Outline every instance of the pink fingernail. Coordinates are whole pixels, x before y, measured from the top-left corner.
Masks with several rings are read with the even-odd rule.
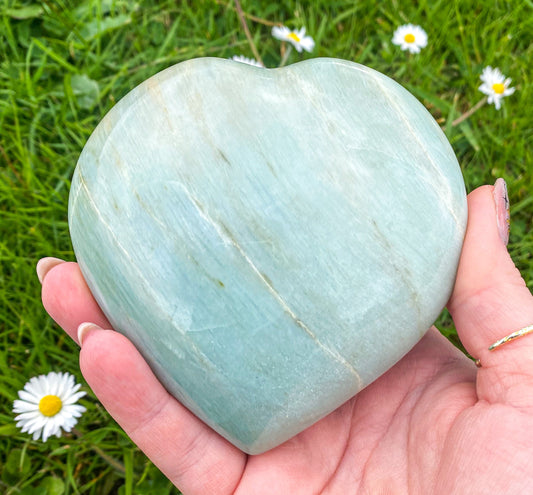
[[[503,178],[499,178],[495,181],[493,193],[496,207],[496,218],[499,235],[502,241],[507,246],[509,240],[510,224],[510,206],[506,182]]]
[[[46,257],[39,260],[36,266],[36,270],[38,278],[41,284],[43,283],[45,277],[50,270],[55,266],[65,262],[65,261],[57,258],[51,257]]]
[[[93,323],[89,322],[84,322],[79,325],[77,331],[77,333],[78,341],[81,348],[83,344],[83,341],[87,335],[91,330],[101,330],[101,328],[97,325]]]

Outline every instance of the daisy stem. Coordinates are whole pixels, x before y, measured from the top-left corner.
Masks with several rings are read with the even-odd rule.
[[[484,105],[485,105],[489,97],[485,97],[481,100],[474,106],[452,122],[452,127],[454,127],[458,125],[468,118],[472,115]]]
[[[283,67],[285,65],[292,50],[292,45],[289,44],[287,49],[286,49],[284,53],[281,61],[279,67]]]
[[[248,27],[246,21],[241,5],[239,0],[234,0],[236,9],[242,26],[244,30],[246,36],[255,58],[260,64],[264,66],[264,64],[262,60],[256,47]]]
[[[279,22],[269,21],[263,18],[262,18],[243,12],[244,17],[251,20],[251,21],[259,23],[268,26],[279,26],[280,24]],[[215,4],[221,5],[228,8],[232,8],[231,4],[231,0],[229,3],[223,0],[215,0]]]
[[[120,472],[125,474],[125,469],[124,465],[117,460],[107,454],[101,449],[92,443],[89,447],[110,465]],[[72,428],[72,433],[79,438],[83,437],[82,433],[75,428]]]

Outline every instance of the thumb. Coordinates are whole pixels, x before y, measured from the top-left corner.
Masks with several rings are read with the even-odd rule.
[[[505,182],[500,178],[494,186],[482,186],[468,195],[469,220],[454,290],[448,305],[462,343],[471,355],[479,359],[482,364],[477,381],[478,397],[491,402],[505,402],[511,405],[533,407],[533,334],[525,336],[489,352],[489,346],[498,340],[520,329],[533,324],[533,297],[508,253],[506,243],[505,211],[508,206]]]

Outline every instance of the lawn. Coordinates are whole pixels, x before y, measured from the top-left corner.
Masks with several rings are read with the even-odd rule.
[[[316,44],[311,52],[290,51],[286,64],[314,57],[336,57],[358,62],[389,75],[413,93],[428,109],[446,133],[460,163],[468,191],[502,177],[507,181],[511,206],[511,228],[509,250],[530,289],[533,285],[533,196],[533,127],[532,123],[533,5],[531,1],[445,0],[411,2],[362,0],[262,1],[242,0],[242,19],[233,0],[170,1],[82,0],[76,2],[0,0],[0,395],[0,491],[10,494],[119,494],[178,493],[117,426],[90,392],[80,401],[87,409],[73,432],[43,443],[16,429],[11,404],[28,378],[51,371],[69,371],[83,384],[77,361],[77,347],[43,311],[34,264],[44,255],[74,260],[67,224],[67,205],[71,176],[85,142],[101,118],[125,94],[148,77],[173,64],[196,57],[259,56],[267,67],[278,67],[288,45],[271,37],[272,26],[280,23],[292,28],[305,27]],[[515,93],[505,98],[499,111],[489,103],[476,106],[485,96],[479,91],[481,71],[490,64],[511,78]],[[428,33],[428,45],[415,55],[391,43],[396,27],[408,23],[419,25]],[[449,317],[445,310],[436,324],[455,344],[460,345]],[[245,18],[249,36],[242,25]]]

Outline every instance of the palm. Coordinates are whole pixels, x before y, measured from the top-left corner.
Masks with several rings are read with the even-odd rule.
[[[481,358],[484,366],[480,370],[433,328],[399,363],[354,398],[313,426],[277,448],[257,456],[247,456],[204,425],[165,391],[131,343],[115,332],[92,328],[84,337],[80,362],[83,374],[104,405],[131,437],[177,486],[188,494],[296,494],[475,493],[522,493],[533,485],[533,474],[530,467],[533,456],[533,337],[495,353],[488,353],[487,345],[502,335],[502,329],[515,329],[533,322],[533,304],[531,296],[495,232],[494,209],[489,187],[477,189],[469,197],[470,219],[455,289],[449,304],[460,338],[470,353]],[[43,301],[48,312],[75,339],[78,324],[89,320],[105,328],[111,328],[89,292],[75,263],[63,263],[47,275],[43,287]]]

